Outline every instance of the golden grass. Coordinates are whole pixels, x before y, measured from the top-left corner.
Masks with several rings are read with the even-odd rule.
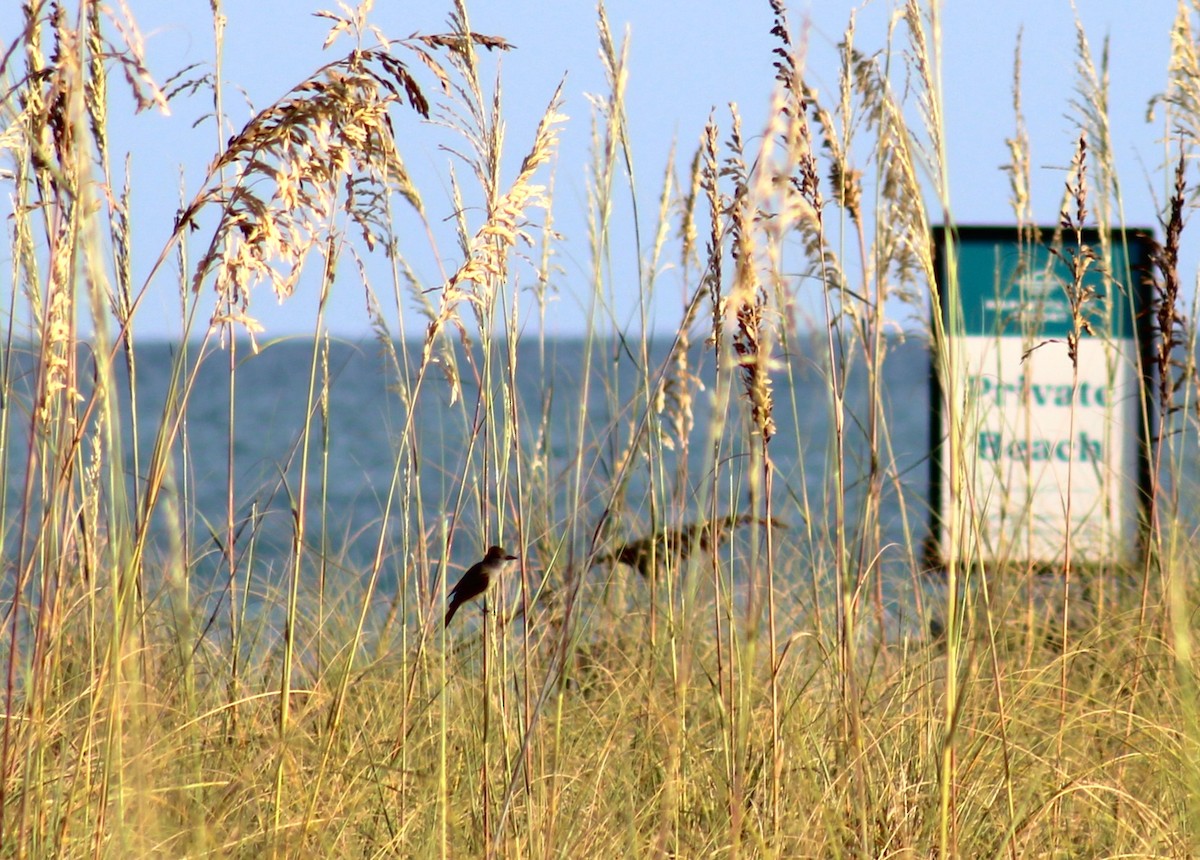
[[[917,527],[905,520],[906,547],[884,546],[884,489],[902,492],[882,375],[897,301],[930,316],[934,351],[948,343],[940,309],[958,298],[936,290],[929,221],[951,221],[941,115],[938,7],[906,2],[881,53],[845,32],[838,92],[827,101],[807,82],[783,2],[771,0],[776,78],[763,134],[744,134],[740,111],[709,119],[681,180],[671,156],[645,251],[624,108],[628,47],[614,40],[601,6],[598,38],[610,92],[594,99],[588,208],[590,264],[581,388],[524,404],[517,395],[525,308],[519,293],[532,281],[542,321],[556,279],[552,168],[563,122],[561,86],[547,84],[546,108],[511,179],[498,89],[486,85],[488,53],[509,48],[503,38],[475,33],[459,0],[449,33],[387,42],[369,23],[370,2],[331,14],[327,48],[354,45],[219,142],[200,189],[186,194],[165,247],[137,247],[130,218],[131,178],[114,181],[107,141],[109,76],[119,76],[143,109],[204,90],[222,116],[220,4],[213,76],[155,84],[133,22],[96,3],[28,3],[15,50],[4,55],[1,148],[12,205],[10,314],[0,365],[6,407],[0,411],[0,498],[5,719],[0,733],[0,856],[388,856],[1193,856],[1200,848],[1200,721],[1194,663],[1195,549],[1176,521],[1187,504],[1182,433],[1194,433],[1195,330],[1179,276],[1200,76],[1190,38],[1200,10],[1181,2],[1165,94],[1172,192],[1155,265],[1162,432],[1152,445],[1154,492],[1144,569],[1072,571],[1050,583],[1030,571],[983,582],[975,566],[953,564],[914,622],[887,604],[881,555],[899,553],[921,584]],[[273,580],[261,572],[262,518],[234,468],[240,335],[262,334],[251,309],[261,283],[288,301],[312,254],[321,269],[302,423],[277,467],[292,543]],[[404,408],[377,522],[364,528],[372,560],[355,568],[330,532],[331,369],[324,315],[346,254],[358,265],[389,390]],[[431,203],[410,179],[391,119],[402,112],[433,120],[460,139],[449,181],[457,248],[441,283],[423,284],[392,226],[403,204],[436,244]],[[1080,30],[1079,145],[1071,160],[1062,229],[1120,227],[1120,192],[1107,147],[1107,69],[1096,67]],[[118,360],[135,379],[138,307],[174,256],[182,335],[167,400],[148,439],[131,432],[139,390],[120,394]],[[452,544],[521,546],[521,561],[480,625],[439,632]],[[621,329],[611,259],[634,254],[643,298],[678,276],[685,312],[668,354],[655,364],[648,337]],[[199,519],[187,427],[192,408],[225,400],[229,450],[222,521]],[[816,410],[832,427],[824,472],[780,480],[772,446],[782,416]],[[446,474],[422,456],[419,422],[435,409],[467,432],[460,473]],[[949,425],[951,484],[959,498],[951,539],[968,546],[978,521],[964,476],[965,415]],[[1010,171],[1016,222],[1029,227],[1030,150],[1021,113],[1018,49]],[[826,403],[796,403],[790,378],[805,352],[826,380]],[[614,249],[610,234],[623,191],[629,191],[638,247]],[[819,292],[819,352],[796,312],[799,289]],[[715,382],[704,400],[691,346],[705,338],[715,357]],[[395,341],[390,329],[414,305],[427,321],[421,342]],[[1077,262],[1074,345],[1084,336],[1082,267],[1106,264],[1104,250]],[[199,369],[227,363],[227,390],[199,391]],[[562,401],[576,420],[569,454],[554,449]],[[391,265],[381,287],[361,259],[373,251]],[[633,390],[599,356],[639,367]],[[158,261],[142,285],[132,282],[134,255]],[[847,396],[856,371],[866,372],[866,408]],[[603,399],[607,424],[587,411]]]

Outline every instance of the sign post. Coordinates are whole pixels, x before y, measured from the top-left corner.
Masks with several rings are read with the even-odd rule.
[[[1153,236],[1146,230],[1076,233],[1072,230],[989,227],[933,228],[946,344],[944,355],[934,357],[946,372],[932,374],[932,514],[938,561],[1040,567],[1061,564],[1069,540],[1073,564],[1134,563],[1142,554],[1141,538],[1148,474],[1146,455],[1148,416],[1143,351],[1150,342],[1148,290],[1143,277],[1150,260]],[[954,498],[947,441],[951,403],[965,419],[961,436],[964,498]],[[949,523],[954,515],[969,525],[957,546],[949,538]],[[951,271],[956,271],[959,302],[953,308],[947,297]]]

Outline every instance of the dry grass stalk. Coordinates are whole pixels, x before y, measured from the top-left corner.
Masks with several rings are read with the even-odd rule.
[[[213,270],[221,306],[212,322],[236,321],[252,332],[258,327],[248,315],[250,285],[261,278],[269,282],[280,301],[292,295],[308,251],[321,244],[339,204],[359,227],[369,248],[374,245],[384,213],[379,204],[383,188],[391,181],[420,209],[395,141],[389,111],[393,104],[405,103],[425,117],[430,107],[420,87],[405,65],[385,50],[358,50],[322,69],[281,100],[258,114],[231,141],[209,171],[213,177],[232,168],[234,177],[202,192],[179,216],[177,230],[198,228],[201,211],[211,204],[219,206],[219,222],[192,278],[194,291]]]
[[[551,158],[557,142],[558,128],[565,118],[559,111],[561,104],[561,84],[539,122],[531,149],[523,161],[517,177],[506,192],[498,197],[485,222],[474,235],[468,247],[467,259],[452,276],[443,288],[438,316],[427,330],[427,345],[435,338],[443,327],[457,312],[458,304],[467,301],[484,320],[490,312],[498,285],[505,280],[508,252],[520,242],[531,244],[532,240],[522,227],[521,220],[528,208],[545,205],[544,187],[532,182],[539,168]]]
[[[1179,2],[1170,37],[1170,54],[1168,65],[1167,86],[1165,92],[1151,100],[1146,118],[1151,120],[1156,107],[1161,103],[1167,110],[1167,134],[1179,133],[1182,139],[1193,142],[1200,141],[1200,56],[1194,19],[1200,16],[1200,7],[1195,3]]]
[[[1022,106],[1021,85],[1022,58],[1021,49],[1023,31],[1019,31],[1014,52],[1012,102],[1015,128],[1013,137],[1006,139],[1010,162],[1002,168],[1009,175],[1010,189],[1010,204],[1024,243],[1033,242],[1034,218],[1031,199],[1032,172],[1030,143]]]
[[[1154,281],[1156,294],[1155,309],[1157,335],[1155,349],[1158,390],[1158,410],[1163,419],[1159,429],[1162,435],[1180,431],[1170,419],[1181,410],[1180,395],[1185,386],[1198,387],[1200,383],[1195,363],[1183,357],[1192,341],[1192,326],[1181,305],[1182,289],[1178,270],[1180,246],[1187,198],[1186,157],[1182,147],[1175,172],[1174,192],[1169,201],[1169,213],[1164,225],[1164,241],[1156,250],[1154,261],[1157,276]],[[1195,409],[1195,398],[1188,398]],[[1158,442],[1164,441],[1164,436],[1160,435]]]
[[[1088,218],[1087,135],[1081,131],[1065,185],[1064,203],[1061,209],[1058,228],[1064,234],[1069,234],[1073,241],[1061,249],[1056,242],[1053,252],[1062,259],[1071,272],[1071,283],[1064,285],[1072,320],[1072,331],[1068,333],[1067,347],[1068,357],[1073,367],[1078,368],[1078,349],[1082,336],[1096,334],[1091,327],[1089,305],[1096,300],[1096,290],[1084,283],[1087,273],[1100,262],[1096,252],[1083,238],[1083,231]]]
[[[768,294],[759,276],[756,239],[760,214],[759,206],[767,202],[761,191],[772,184],[770,158],[760,163],[760,172],[754,180],[749,176],[744,158],[739,115],[734,109],[729,145],[730,153],[723,172],[732,178],[733,190],[728,207],[731,253],[735,266],[732,286],[721,302],[725,315],[734,317],[735,325],[731,340],[750,413],[754,433],[768,443],[775,432],[770,372],[772,359],[767,321]],[[774,135],[768,134],[764,139],[764,145],[772,144]],[[716,277],[718,273],[710,272],[710,277]],[[714,342],[719,334],[714,330]]]

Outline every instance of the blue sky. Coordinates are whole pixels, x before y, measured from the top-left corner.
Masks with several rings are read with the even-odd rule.
[[[948,0],[942,10],[943,78],[953,211],[958,223],[1004,223],[1011,220],[1005,139],[1013,133],[1012,72],[1016,34],[1023,27],[1024,113],[1033,145],[1035,217],[1048,224],[1056,219],[1065,173],[1079,129],[1069,108],[1076,81],[1075,11],[1067,0],[1007,0],[998,4]],[[766,0],[691,0],[677,3],[613,0],[605,6],[615,34],[630,37],[630,76],[626,101],[643,229],[649,229],[671,144],[686,164],[713,109],[727,133],[729,101],[738,103],[748,136],[762,128],[772,88],[770,9]],[[554,172],[555,228],[566,236],[559,257],[558,299],[549,327],[557,334],[582,330],[589,268],[586,240],[586,175],[591,121],[588,94],[606,91],[597,49],[595,6],[591,3],[476,0],[468,4],[474,30],[504,37],[517,47],[501,60],[510,171],[514,172],[551,94],[565,74],[565,126]],[[1164,87],[1175,4],[1166,0],[1143,2],[1135,14],[1124,0],[1080,0],[1078,13],[1098,58],[1105,35],[1111,38],[1111,94],[1114,146],[1129,225],[1155,224],[1154,195],[1164,195],[1162,122],[1146,122],[1147,101]],[[328,22],[310,14],[335,5],[324,0],[228,0],[223,77],[231,123],[237,127],[320,66],[351,47],[345,39],[322,53]],[[113,114],[114,149],[131,151],[138,270],[143,276],[170,232],[181,168],[191,194],[213,154],[215,131],[211,122],[193,123],[211,108],[204,95],[173,102],[171,117]],[[807,40],[806,77],[826,95],[835,92],[838,73],[836,46],[853,11],[860,49],[883,50],[893,2],[790,3],[789,14],[798,39]],[[145,40],[150,71],[161,81],[188,63],[212,63],[212,31],[208,0],[128,0]],[[451,214],[445,152],[436,148],[433,131],[402,124],[400,144],[435,225]],[[280,307],[264,285],[255,296],[252,311],[271,335],[312,331],[315,309],[313,279],[307,276],[296,296]],[[390,37],[445,31],[450,4],[379,2],[371,20]],[[628,207],[615,212],[614,272],[621,283],[609,321],[626,328],[639,318]],[[143,306],[137,328],[142,336],[169,336],[178,329],[177,290],[169,266]],[[368,331],[354,265],[343,264],[329,325],[334,334],[354,336]],[[680,283],[669,282],[649,310],[652,326],[668,331],[680,318]],[[423,236],[401,245],[428,286],[437,286],[440,272]],[[420,331],[423,322],[407,307],[403,322],[391,311],[395,330]],[[0,13],[0,31],[7,42],[17,34],[14,8]],[[448,261],[456,246],[448,232],[441,246]],[[387,270],[380,259],[378,281],[383,289]]]

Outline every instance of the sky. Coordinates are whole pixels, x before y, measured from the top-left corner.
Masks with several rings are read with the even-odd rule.
[[[1169,179],[1161,174],[1163,121],[1146,122],[1147,104],[1165,86],[1170,32],[1177,5],[1169,0],[1147,0],[1134,12],[1127,0],[1065,0],[1008,0],[998,3],[945,0],[942,5],[942,67],[952,210],[957,223],[1011,223],[1006,141],[1013,133],[1013,59],[1018,32],[1023,32],[1023,108],[1032,145],[1034,216],[1043,223],[1054,223],[1078,130],[1070,105],[1076,83],[1076,14],[1097,57],[1109,37],[1113,146],[1125,198],[1125,221],[1132,226],[1153,226]],[[767,0],[690,0],[686,2],[610,0],[605,6],[615,36],[629,38],[629,79],[626,101],[638,198],[645,225],[653,214],[671,146],[683,164],[691,157],[711,111],[727,134],[729,102],[738,104],[747,134],[756,134],[765,122],[773,85],[771,11]],[[503,37],[517,47],[500,59],[507,138],[506,179],[512,178],[555,87],[565,77],[563,112],[568,116],[554,168],[555,229],[562,233],[556,303],[547,325],[551,334],[577,334],[585,328],[588,273],[586,208],[592,95],[607,91],[598,51],[595,4],[573,0],[473,0],[467,4],[474,30]],[[321,52],[329,22],[311,14],[336,0],[223,0],[226,17],[223,72],[230,123],[238,128],[257,110],[279,98],[319,66],[350,49],[346,39]],[[215,127],[202,119],[212,105],[205,95],[172,101],[170,117],[130,113],[116,94],[112,115],[113,150],[130,153],[134,207],[135,274],[143,278],[168,237],[178,205],[180,175],[193,194],[215,147]],[[837,45],[853,13],[860,50],[883,50],[894,2],[791,2],[787,10],[798,42],[805,43],[805,77],[827,96],[837,91]],[[213,42],[209,0],[127,0],[145,42],[149,70],[161,82],[190,63],[212,68]],[[447,179],[450,156],[435,144],[442,138],[406,119],[400,133],[402,150],[435,226],[453,213]],[[620,328],[637,328],[639,314],[629,207],[620,201],[614,215],[615,300],[606,318]],[[271,335],[312,332],[315,318],[314,278],[306,275],[296,296],[280,306],[264,284],[252,299],[251,312]],[[421,3],[379,2],[370,19],[391,38],[446,31],[451,4],[428,0]],[[349,261],[341,267],[327,326],[337,336],[359,337],[369,331],[357,273]],[[142,337],[172,337],[179,325],[177,289],[170,266],[152,286],[136,326]],[[401,236],[401,247],[428,286],[438,286],[442,272],[423,235]],[[679,320],[681,284],[660,291],[647,313],[650,327],[669,332]],[[392,330],[416,334],[425,324],[409,304],[400,319],[392,308]],[[0,32],[7,44],[19,32],[14,3],[0,13]],[[439,245],[451,268],[456,247],[449,231]],[[385,282],[387,267],[380,258],[375,280]],[[523,286],[533,278],[528,268],[515,274]]]

